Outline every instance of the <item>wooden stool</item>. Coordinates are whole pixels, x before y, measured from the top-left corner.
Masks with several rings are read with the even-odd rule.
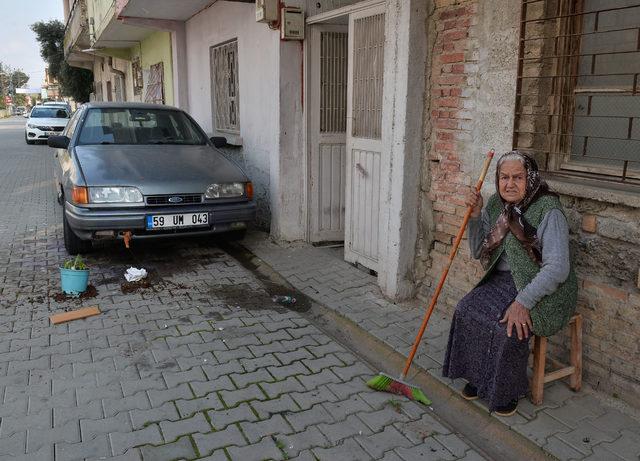
[[[533,376],[531,382],[531,400],[534,405],[539,405],[543,403],[544,384],[553,381],[569,376],[570,377],[569,384],[570,388],[576,392],[580,390],[582,379],[582,315],[578,313],[571,318],[569,323],[571,339],[570,362],[570,366],[565,365],[551,358],[546,358],[547,346],[547,338],[543,337],[535,336],[534,340],[533,359]],[[549,373],[545,373],[545,363],[548,359],[557,369]]]

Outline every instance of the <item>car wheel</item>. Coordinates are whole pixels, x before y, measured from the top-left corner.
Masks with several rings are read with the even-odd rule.
[[[82,240],[75,234],[69,225],[66,216],[66,211],[63,207],[63,229],[64,243],[66,249],[70,255],[75,255],[89,252],[92,247],[91,241]]]
[[[35,141],[31,140],[29,140],[26,133],[25,134],[25,140],[28,145],[33,145]]]
[[[244,239],[246,235],[247,231],[246,229],[241,229],[243,230],[235,230],[227,232],[224,234],[225,238],[231,241],[240,241]]]

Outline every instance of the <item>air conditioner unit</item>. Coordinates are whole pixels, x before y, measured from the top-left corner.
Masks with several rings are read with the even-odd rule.
[[[277,21],[278,5],[278,0],[256,0],[256,22],[270,22]]]
[[[281,40],[304,40],[304,28],[305,24],[304,13],[302,9],[293,7],[283,7],[281,10]]]

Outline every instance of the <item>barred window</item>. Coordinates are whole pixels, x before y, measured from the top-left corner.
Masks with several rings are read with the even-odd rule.
[[[541,167],[559,174],[594,177],[620,182],[640,184],[640,39],[640,1],[632,0],[523,0],[520,31],[520,44],[513,144],[515,148],[533,153]]]
[[[215,121],[215,129],[221,131],[226,131],[240,134],[239,103],[238,66],[238,55],[237,39],[229,42],[216,46],[212,47],[210,51],[210,60],[212,80],[212,104]]]

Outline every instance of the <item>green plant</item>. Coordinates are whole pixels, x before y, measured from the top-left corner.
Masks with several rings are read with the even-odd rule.
[[[71,259],[64,262],[63,267],[64,269],[77,270],[87,270],[88,268],[84,261],[82,259],[80,255],[78,255],[73,259]]]

